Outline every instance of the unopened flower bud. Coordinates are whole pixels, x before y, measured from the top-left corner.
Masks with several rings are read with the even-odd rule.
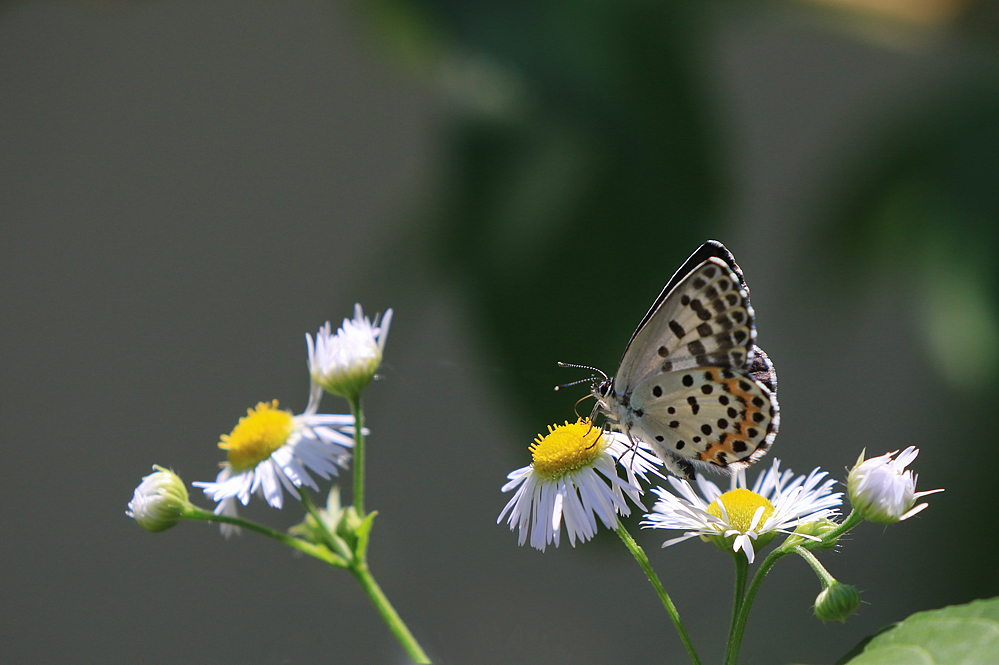
[[[815,617],[823,621],[837,621],[844,622],[856,609],[860,603],[860,594],[855,587],[835,581],[817,596],[814,606]]]
[[[915,502],[919,497],[942,491],[941,489],[915,493],[917,477],[910,470],[904,470],[918,455],[918,449],[910,446],[892,459],[899,451],[865,460],[863,451],[856,464],[849,474],[848,489],[851,504],[866,520],[881,524],[893,524],[908,518],[926,508],[928,504],[924,503],[914,507]]]
[[[363,316],[362,307],[356,304],[354,320],[344,319],[342,327],[333,335],[329,321],[318,330],[314,343],[311,335],[306,334],[308,349],[310,375],[314,382],[330,393],[354,400],[374,377],[381,362],[393,310],[387,310],[382,321],[377,315],[373,323]]]
[[[796,534],[802,534],[822,539],[826,534],[841,526],[836,522],[827,518],[823,518],[818,520],[799,525],[794,532]],[[832,549],[838,542],[838,537],[829,541],[820,544],[821,549]]]
[[[153,533],[164,531],[175,525],[182,517],[186,509],[190,505],[186,488],[182,480],[173,472],[157,465],[153,465],[154,473],[147,475],[136,489],[132,500],[128,505],[127,515],[135,520],[138,525]]]

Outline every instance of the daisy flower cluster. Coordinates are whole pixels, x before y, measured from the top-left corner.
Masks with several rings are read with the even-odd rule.
[[[350,570],[412,662],[426,664],[431,661],[375,580],[366,559],[374,514],[363,510],[365,428],[360,393],[374,378],[383,354],[393,310],[370,321],[356,304],[354,320],[346,320],[334,335],[327,321],[314,338],[307,334],[308,365],[311,382],[308,403],[301,415],[279,408],[278,400],[257,403],[217,445],[227,453],[215,480],[194,482],[215,505],[213,513],[190,504],[183,480],[159,466],[139,484],[126,513],[147,531],[156,532],[170,528],[182,519],[217,522],[226,537],[244,527],[336,567]],[[303,522],[283,532],[238,516],[237,503],[246,505],[255,494],[277,509],[283,508],[285,493],[302,503],[306,513]],[[305,488],[319,491],[315,477],[327,481],[349,466],[353,456],[354,505],[341,507],[338,487],[331,487],[325,511],[316,508]],[[350,415],[319,413],[320,403],[326,391],[347,399],[352,410]]]
[[[282,509],[286,493],[296,500],[301,500],[301,488],[319,489],[316,479],[328,480],[349,467],[357,433],[354,415],[319,413],[324,391],[339,395],[357,395],[372,380],[381,361],[392,315],[391,309],[372,323],[356,304],[354,320],[344,320],[342,327],[333,335],[328,321],[317,333],[315,341],[307,334],[308,363],[311,380],[308,404],[300,415],[280,408],[278,400],[259,403],[242,417],[230,433],[221,435],[218,447],[227,453],[215,481],[197,481],[192,484],[202,490],[207,498],[215,502],[214,514],[238,517],[238,504],[246,505],[255,494],[274,508]],[[127,514],[148,530],[160,530],[165,521],[160,515],[164,510],[176,510],[176,505],[164,500],[178,494],[177,483],[183,490],[183,481],[156,466],[159,471],[147,477],[136,491]],[[228,536],[239,530],[230,524],[221,524],[222,533]],[[175,516],[167,511],[167,521]]]
[[[618,529],[618,516],[631,514],[625,496],[644,511],[642,483],[648,483],[650,474],[664,478],[658,469],[662,462],[643,444],[634,445],[624,434],[603,430],[582,419],[575,423],[549,427],[547,435],[537,437],[531,448],[532,464],[509,473],[503,492],[515,491],[496,520],[519,530],[518,542],[544,551],[549,544],[560,545],[563,525],[571,545],[594,538],[599,520],[607,529]],[[789,469],[781,469],[777,459],[748,486],[745,470],[733,472],[727,492],[698,472],[693,482],[671,476],[665,477],[669,487],[652,487],[658,499],[640,524],[646,528],[682,531],[681,535],[665,540],[663,548],[697,537],[736,553],[742,552],[751,564],[760,550],[782,533],[816,543],[822,542],[825,534],[837,528],[844,492],[835,491],[836,481],[818,467],[806,475],[796,475]],[[915,476],[904,469],[919,452],[910,447],[894,460],[894,453],[864,461],[863,454],[849,477],[850,500],[862,518],[881,523],[907,519],[928,505],[912,506],[917,498],[942,490],[915,492]]]

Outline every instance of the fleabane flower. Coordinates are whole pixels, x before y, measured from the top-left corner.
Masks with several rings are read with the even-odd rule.
[[[364,316],[361,305],[356,303],[354,320],[345,319],[336,334],[332,334],[330,321],[326,322],[317,332],[315,340],[307,333],[306,337],[308,349],[309,369],[313,381],[330,393],[354,400],[373,378],[382,360],[384,347],[393,313],[391,309],[386,310],[383,318],[376,316],[373,323]]]
[[[134,519],[139,526],[153,533],[164,531],[172,527],[179,521],[190,504],[187,490],[182,480],[172,471],[153,464],[154,473],[145,476],[134,492],[133,499],[129,502],[126,515]]]
[[[346,468],[350,458],[349,449],[353,446],[354,418],[350,415],[316,413],[323,393],[320,387],[313,384],[307,409],[300,416],[278,408],[278,400],[259,403],[242,417],[230,434],[221,436],[219,447],[227,451],[227,459],[214,482],[194,482],[211,500],[219,502],[214,513],[236,517],[236,499],[246,506],[252,494],[257,493],[273,507],[280,509],[283,504],[283,489],[299,500],[298,488],[304,485],[314,489],[319,489],[309,472],[310,470],[325,480],[338,474],[338,467]],[[237,529],[224,523],[221,531],[228,536]]]
[[[563,520],[572,547],[577,539],[584,542],[595,536],[598,517],[608,529],[617,529],[617,514],[628,515],[630,511],[625,499],[625,494],[638,506],[645,509],[640,500],[642,492],[638,479],[646,480],[646,476],[659,462],[647,449],[633,447],[623,434],[608,432],[592,425],[589,420],[580,419],[575,423],[548,427],[548,435],[537,437],[531,448],[533,464],[510,473],[502,492],[518,489],[497,518],[498,524],[509,514],[510,529],[519,528],[519,545],[525,544],[530,531],[532,546],[542,551],[551,543],[559,545]],[[623,479],[618,472],[618,463],[627,471]]]
[[[892,524],[909,518],[928,507],[927,503],[915,505],[917,498],[944,490],[938,489],[921,492],[915,492],[917,477],[911,470],[904,469],[918,456],[918,449],[911,446],[899,453],[895,451],[865,461],[863,450],[848,478],[848,490],[851,504],[866,520],[881,524]]]
[[[720,548],[745,553],[750,564],[754,561],[756,552],[774,539],[778,533],[790,534],[799,526],[838,515],[843,493],[831,491],[835,481],[817,468],[808,475],[795,477],[790,470],[779,471],[779,460],[774,460],[772,466],[758,477],[752,489],[747,488],[744,470],[737,471],[732,477],[730,490],[724,493],[714,484],[698,473],[695,480],[701,495],[697,494],[689,482],[670,476],[668,480],[676,494],[662,488],[652,488],[660,498],[642,523],[642,527],[685,530],[684,535],[665,541],[663,548],[696,536],[715,542]],[[799,530],[797,536],[818,541],[818,537]]]

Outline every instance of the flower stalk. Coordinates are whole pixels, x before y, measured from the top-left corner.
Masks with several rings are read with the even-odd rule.
[[[790,552],[781,546],[770,553],[761,564],[741,602],[738,611],[734,613],[733,621],[730,631],[724,663],[726,665],[736,665],[750,611],[763,580],[776,563]],[[744,553],[733,553],[736,558],[741,558],[746,562],[742,565],[748,568],[748,561]]]
[[[645,552],[637,543],[619,520],[616,532],[637,561],[660,598],[676,629],[694,665],[701,665],[693,644],[684,626],[677,610],[653,569]]]
[[[424,664],[430,664],[430,660],[378,585],[362,556],[362,560],[353,562],[349,568],[379,612],[391,631],[415,663]]]
[[[336,567],[347,568],[349,563],[343,558],[332,552],[324,545],[317,545],[269,528],[255,522],[240,517],[214,513],[192,505],[183,515],[184,519],[228,524],[234,526],[244,528],[280,542],[299,551]]]
[[[363,518],[365,516],[364,505],[365,475],[365,454],[364,419],[360,395],[359,394],[349,400],[351,411],[355,420],[353,474],[354,506],[359,516]]]

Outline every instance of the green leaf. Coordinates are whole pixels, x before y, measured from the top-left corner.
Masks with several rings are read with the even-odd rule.
[[[371,511],[365,518],[356,530],[357,542],[357,546],[355,552],[357,560],[364,562],[369,541],[370,533],[373,526],[374,519],[378,513],[377,511]]]
[[[917,613],[874,637],[855,658],[845,662],[856,665],[999,665],[999,597],[941,609]]]

